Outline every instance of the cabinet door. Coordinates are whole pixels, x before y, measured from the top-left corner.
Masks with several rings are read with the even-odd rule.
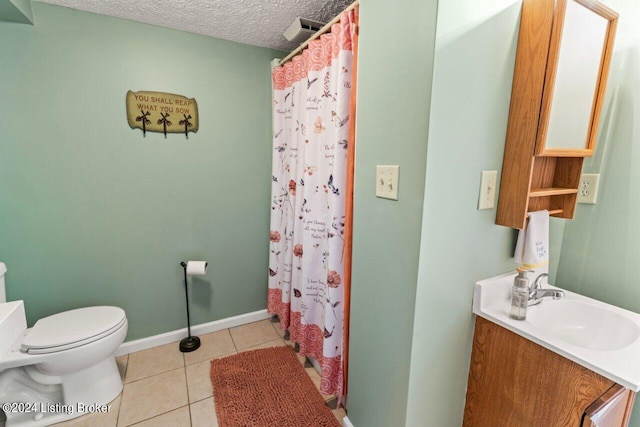
[[[632,408],[635,397],[635,393],[617,384],[615,384],[585,410],[581,427],[624,427],[628,426]]]
[[[554,15],[537,141],[536,155],[565,156],[592,156],[594,149],[599,117],[603,101],[617,20],[617,14],[599,3],[589,0],[561,0],[557,2]]]
[[[586,408],[611,388],[614,382],[500,326],[480,317],[476,317],[476,322],[468,381],[463,427],[575,427],[580,425]]]

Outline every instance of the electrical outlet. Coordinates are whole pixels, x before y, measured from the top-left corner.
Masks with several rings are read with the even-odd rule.
[[[578,188],[578,192],[577,201],[579,203],[592,204],[596,204],[597,200],[599,181],[600,174],[582,174],[580,180]]]
[[[399,170],[399,165],[377,165],[376,182],[376,197],[394,200],[398,200]]]

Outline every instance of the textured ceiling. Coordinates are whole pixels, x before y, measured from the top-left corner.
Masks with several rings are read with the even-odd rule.
[[[287,51],[294,49],[298,46],[287,41],[282,34],[297,16],[324,22],[328,22],[350,4],[354,0],[173,0],[37,0],[43,2],[85,11],[96,13],[214,37],[257,46],[266,47]]]

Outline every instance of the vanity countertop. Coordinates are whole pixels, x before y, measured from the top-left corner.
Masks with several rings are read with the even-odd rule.
[[[526,320],[520,321],[510,318],[508,314],[510,308],[511,290],[515,274],[509,273],[477,282],[474,288],[473,313],[495,323],[615,382],[635,392],[640,391],[640,314],[617,307],[565,290],[565,297],[557,301],[547,298],[538,306],[529,307]],[[561,289],[550,285],[543,285],[544,288]],[[579,318],[584,319],[584,325],[581,324]]]

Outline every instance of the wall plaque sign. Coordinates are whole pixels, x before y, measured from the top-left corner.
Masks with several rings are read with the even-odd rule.
[[[163,132],[166,138],[167,133],[184,133],[188,139],[188,132],[197,132],[199,125],[197,104],[195,98],[189,98],[179,95],[169,93],[142,91],[136,92],[128,91],[126,97],[126,105],[128,124],[133,129],[138,128],[143,131],[143,136],[148,132]]]

